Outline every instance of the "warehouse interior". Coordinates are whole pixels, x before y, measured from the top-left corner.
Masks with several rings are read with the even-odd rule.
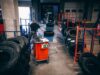
[[[0,0],[0,75],[100,75],[100,1],[98,0]]]

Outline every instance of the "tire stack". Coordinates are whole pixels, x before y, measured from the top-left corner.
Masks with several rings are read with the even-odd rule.
[[[69,52],[71,56],[74,56],[75,49],[76,43],[75,45],[76,35],[76,29],[72,29],[70,28],[66,30],[66,32],[65,43],[68,48]],[[78,52],[82,52],[83,50],[82,40],[80,39],[78,42]]]
[[[26,37],[22,36],[19,36],[15,38],[7,39],[7,40],[2,42],[0,45],[0,75],[28,75],[29,67],[30,56],[30,52],[28,48],[28,39]]]
[[[75,42],[76,36],[76,29],[67,29],[65,33],[66,33],[65,42],[66,45],[69,45],[72,41],[72,43]]]
[[[64,37],[65,35],[65,31],[67,28],[67,19],[65,19],[62,21],[61,28],[62,28],[61,32]]]
[[[51,22],[50,22],[46,24],[46,31],[44,32],[44,36],[53,36],[54,34],[54,30],[53,32],[54,28],[54,24]]]
[[[67,19],[64,19],[62,22],[61,26],[62,28],[61,32],[63,36],[66,36],[66,30],[71,29],[76,27],[76,23],[73,23],[70,21],[67,22]]]
[[[95,56],[91,53],[83,53],[80,57],[78,61],[79,62],[79,66],[80,66],[82,71],[84,71],[82,72],[86,74],[84,75],[88,74],[86,75],[100,75],[100,61],[99,56]]]

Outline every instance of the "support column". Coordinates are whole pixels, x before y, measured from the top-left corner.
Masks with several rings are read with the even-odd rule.
[[[91,20],[92,16],[93,8],[93,3],[88,1],[86,1],[84,5],[84,10],[83,19]]]
[[[4,22],[5,27],[5,31],[15,31],[20,28],[17,28],[18,25],[19,27],[18,22],[18,4],[17,0],[0,0],[1,2],[0,1],[1,5],[2,11]],[[7,38],[14,37],[14,32],[7,32],[6,35],[7,33]]]
[[[90,20],[91,22],[93,10],[93,3],[91,1],[89,5],[88,16],[88,20]]]
[[[89,2],[85,2],[84,4],[84,8],[83,19],[87,19],[88,10],[89,6],[89,4],[88,6]]]
[[[15,12],[15,23],[14,21],[15,25],[15,30],[18,31],[20,31],[19,19],[18,6],[18,0],[14,0],[14,4]],[[20,32],[17,32],[16,35],[16,36],[20,35]]]
[[[65,0],[60,0],[60,11],[64,12],[64,10]]]
[[[38,21],[39,19],[39,12],[40,0],[31,0],[32,4],[32,17],[33,21],[34,19]]]

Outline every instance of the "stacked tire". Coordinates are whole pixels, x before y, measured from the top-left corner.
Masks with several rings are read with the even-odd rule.
[[[75,42],[73,42],[75,43],[71,42],[68,47],[69,52],[71,56],[74,56],[75,52],[75,45],[76,47]],[[77,47],[79,49],[77,49],[79,53],[82,53],[83,51],[83,47],[82,42],[79,41]]]
[[[52,31],[45,31],[44,34],[44,36],[53,36],[54,34],[54,32]]]
[[[66,34],[65,43],[68,48],[69,52],[71,56],[74,56],[76,43],[75,44],[76,38],[76,29],[67,28],[69,29],[66,30]],[[82,41],[84,40],[80,39],[78,42],[78,52],[83,52],[83,46]]]
[[[71,28],[75,28],[76,27],[76,23],[72,23],[70,20],[68,23],[67,19],[64,19],[62,22],[61,26],[62,28],[61,32],[63,36],[66,36],[66,32],[65,34],[66,30],[67,30]]]
[[[73,39],[75,43],[76,35],[76,30],[74,29],[67,29],[65,33],[66,33],[65,42],[66,45],[69,45],[69,42],[70,44]]]
[[[0,74],[3,75],[11,75],[9,74],[13,75],[11,74],[16,75],[28,75],[29,66],[30,56],[30,52],[28,48],[28,39],[26,37],[22,36],[17,36],[19,37],[9,39],[5,41],[3,41],[0,45]]]
[[[54,34],[54,30],[53,32],[54,28],[54,24],[51,22],[50,22],[46,24],[46,31],[44,32],[44,36],[53,36]]]
[[[46,27],[54,27],[54,26],[53,22],[50,22],[46,24]]]
[[[79,65],[81,68],[83,72],[84,73],[90,75],[100,75],[100,59],[97,59],[99,58],[95,56],[91,53],[83,53],[80,57],[78,61],[79,61]]]
[[[61,28],[62,28],[61,32],[64,37],[65,35],[65,31],[67,28],[67,19],[65,19],[62,21]]]

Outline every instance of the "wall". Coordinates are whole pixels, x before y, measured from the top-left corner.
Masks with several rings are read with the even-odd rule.
[[[70,10],[70,12],[67,12],[67,16],[65,16],[65,18],[72,19],[72,18],[70,18],[70,17],[75,17],[73,19],[76,18],[76,19],[80,19],[81,20],[83,16],[83,12],[78,12],[80,8],[82,10],[84,11],[84,3],[81,2],[79,3],[78,2],[66,2],[64,6],[64,10],[66,12],[66,10]],[[95,22],[97,20],[98,14],[99,13],[98,8],[100,10],[99,3],[95,3],[93,4],[93,10],[92,10],[92,18],[91,18],[91,21]],[[73,9],[75,9],[76,10],[76,12],[72,12]],[[88,10],[88,11],[90,11]],[[70,16],[70,17],[69,17]]]
[[[59,3],[61,1],[59,0],[40,0],[41,3]]]
[[[31,4],[31,1],[18,1],[18,6],[29,6],[30,8]]]
[[[75,2],[66,2],[64,5],[64,12],[66,12],[65,16],[65,18],[71,19],[74,20],[81,20],[82,19],[83,11],[82,13],[84,5],[81,1],[81,3]],[[68,10],[66,11],[71,10],[68,12],[65,11]],[[80,11],[82,12],[79,12]]]
[[[8,0],[10,1],[6,0],[0,0],[2,12],[3,18],[5,20],[4,23],[5,31],[18,31],[19,30],[18,17],[18,5],[17,0]],[[7,38],[14,37],[14,32],[8,32],[6,33],[7,37]],[[20,34],[15,34],[18,35]]]
[[[95,21],[97,20],[98,14],[99,13],[98,8],[100,11],[99,3],[95,3],[94,6],[92,16],[92,21],[96,22]]]

